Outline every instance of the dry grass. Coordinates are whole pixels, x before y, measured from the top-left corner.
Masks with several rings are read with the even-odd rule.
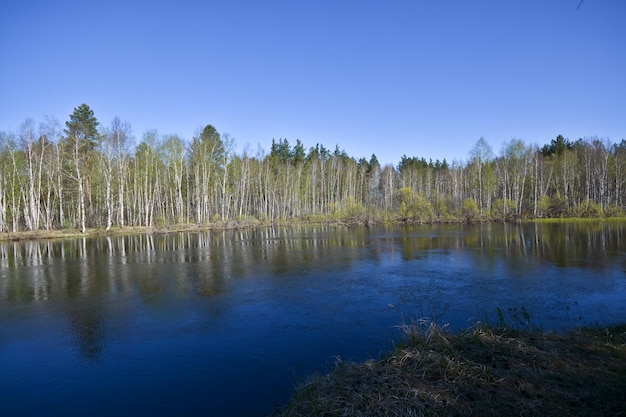
[[[542,333],[535,331],[520,331],[505,327],[497,328],[481,325],[455,335],[432,324],[422,322],[415,326],[405,326],[409,336],[406,343],[384,359],[357,363],[338,362],[335,370],[329,374],[316,377],[297,388],[294,398],[285,408],[275,413],[276,416],[550,416],[626,416],[626,326],[603,329],[585,329],[568,334]]]
[[[0,241],[10,241],[33,240],[67,238],[83,236],[78,230],[71,230],[66,229],[62,230],[44,230],[34,231],[6,232],[0,233]]]
[[[165,234],[183,232],[195,232],[213,230],[222,230],[261,227],[267,225],[259,222],[245,221],[234,221],[227,223],[221,222],[203,225],[191,224],[184,223],[159,227],[128,226],[124,227],[116,226],[107,231],[103,228],[96,228],[88,229],[85,233],[81,233],[79,229],[62,229],[30,231],[8,232],[0,233],[0,241],[12,241],[33,240],[56,239],[82,237],[105,236],[131,235],[142,234]]]

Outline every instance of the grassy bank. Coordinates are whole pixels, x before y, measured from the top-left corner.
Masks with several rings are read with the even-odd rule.
[[[237,220],[225,222],[219,221],[207,224],[184,223],[152,227],[134,226],[127,226],[123,227],[115,226],[107,230],[103,228],[91,228],[82,233],[77,229],[62,229],[29,231],[7,232],[0,233],[0,241],[12,241],[69,238],[82,237],[132,235],[137,234],[162,234],[184,232],[197,232],[215,230],[229,230],[257,228],[275,226],[316,225],[320,224],[342,226],[362,225],[366,223],[343,221],[323,216],[311,216],[304,218],[295,218],[282,220],[264,221],[255,219]]]
[[[103,228],[87,229],[86,233],[82,233],[77,229],[40,230],[36,231],[5,232],[0,234],[0,241],[11,241],[28,240],[51,239],[102,236],[112,236],[142,234],[161,234],[182,232],[189,231],[197,231],[218,230],[255,227],[261,227],[269,225],[261,222],[234,222],[230,223],[216,223],[207,225],[185,224],[170,225],[161,227],[147,227],[135,226],[121,227],[117,226],[107,230]]]
[[[382,223],[393,224],[422,224],[416,221],[380,218],[362,219],[357,220],[340,218],[329,216],[306,216],[308,217],[271,221],[261,221],[253,218],[244,220],[237,220],[225,222],[218,221],[213,223],[200,225],[183,223],[179,224],[151,227],[131,226],[123,227],[115,226],[108,230],[104,228],[96,228],[88,229],[84,234],[77,229],[61,229],[30,231],[8,232],[0,233],[0,241],[8,241],[31,240],[69,238],[80,237],[143,234],[160,234],[190,231],[224,230],[263,227],[281,225],[287,226],[292,225],[301,225],[322,224],[342,226],[363,225]],[[626,223],[626,217],[598,218],[583,218],[565,217],[563,218],[552,218],[530,219],[525,221],[541,223],[596,223],[601,222]],[[429,224],[468,223],[468,219],[449,219],[445,221],[435,221],[425,222]],[[498,221],[493,219],[477,219],[472,222],[489,221]]]
[[[548,224],[561,223],[626,223],[626,217],[600,217],[594,218],[568,217],[561,218],[540,218],[528,220],[531,222]]]
[[[408,328],[408,340],[383,359],[356,363],[338,362],[336,368],[329,374],[315,377],[298,387],[294,397],[284,409],[276,412],[274,416],[551,416],[626,416],[626,325],[605,329],[599,328],[585,329],[565,334],[547,333],[481,325],[460,333],[449,333],[432,324],[422,324]]]

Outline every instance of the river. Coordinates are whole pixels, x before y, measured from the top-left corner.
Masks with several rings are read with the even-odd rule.
[[[294,385],[313,373],[331,370],[336,359],[361,360],[382,355],[403,337],[398,325],[425,317],[456,330],[469,327],[476,321],[497,321],[499,308],[510,324],[539,326],[547,330],[567,330],[582,325],[626,323],[626,223],[595,223],[340,227],[295,227],[148,235],[100,237],[42,241],[0,242],[0,414],[8,416],[52,416],[83,415],[218,416],[265,415],[290,399]]]

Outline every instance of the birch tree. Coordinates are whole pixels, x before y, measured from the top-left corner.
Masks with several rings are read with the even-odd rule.
[[[4,141],[5,155],[3,165],[9,167],[4,173],[6,176],[4,188],[7,190],[5,200],[7,204],[7,221],[10,221],[10,231],[15,232],[20,231],[20,221],[22,210],[22,201],[24,200],[25,190],[23,174],[25,170],[24,152],[19,151],[15,138],[12,134],[4,134]]]
[[[64,219],[62,183],[63,177],[61,162],[60,146],[62,133],[60,122],[56,118],[50,117],[46,117],[44,122],[39,124],[40,139],[46,143],[46,150],[42,168],[45,174],[45,196],[43,200],[44,226],[46,230],[53,229],[56,217],[59,226],[63,226]]]
[[[186,220],[184,199],[185,183],[183,180],[186,176],[186,150],[184,142],[176,135],[166,135],[163,139],[160,149],[160,153],[162,156],[165,170],[166,168],[169,200],[171,207],[170,209],[172,220],[178,224]]]
[[[128,172],[128,167],[130,156],[130,147],[133,140],[131,124],[126,121],[122,121],[116,116],[112,121],[110,130],[107,139],[108,143],[106,148],[109,156],[106,159],[110,165],[111,174],[110,181],[116,180],[117,188],[116,216],[118,225],[124,228],[126,221],[126,196]],[[107,213],[112,215],[114,206],[109,195],[108,200]],[[113,184],[109,184],[107,187],[110,194]],[[107,225],[112,224],[112,218],[108,218]]]
[[[614,204],[618,209],[626,205],[626,140],[623,140],[618,144],[613,145],[614,165],[614,183],[615,195]]]
[[[512,139],[504,147],[502,156],[500,160],[502,167],[501,174],[499,178],[503,192],[504,207],[505,209],[504,213],[506,216],[507,200],[511,200],[515,202],[516,206],[516,215],[521,216],[526,182],[532,159],[532,148],[526,146],[522,140],[518,139]]]
[[[214,204],[215,188],[213,183],[215,176],[223,167],[223,155],[225,151],[223,143],[219,134],[213,125],[206,125],[200,134],[195,137],[192,142],[190,152],[190,159],[191,171],[193,175],[193,198],[196,222],[200,224],[207,223],[210,219],[210,214]]]
[[[0,131],[0,232],[8,231],[7,222],[7,187],[8,183],[7,180],[9,176],[8,149],[6,145],[7,135],[5,132]]]
[[[235,143],[234,139],[228,133],[224,133],[221,137],[223,151],[221,155],[221,168],[222,172],[221,191],[221,218],[224,222],[228,221],[230,214],[230,204],[232,196],[227,188],[228,182],[228,172],[229,174],[228,166],[232,159],[232,154],[234,149]]]
[[[155,211],[160,209],[159,204],[161,200],[160,195],[161,182],[162,160],[158,152],[160,145],[160,139],[157,130],[149,130],[143,134],[143,139],[136,148],[133,169],[133,200],[135,224],[150,227],[154,226]]]
[[[37,140],[37,134],[35,130],[35,123],[33,119],[28,119],[21,125],[20,142],[25,155],[27,175],[27,184],[26,189],[24,219],[28,230],[38,230],[40,222],[40,207],[43,164],[47,142],[45,136],[41,136],[41,140]]]
[[[491,147],[482,136],[476,143],[470,154],[469,170],[472,175],[473,181],[471,185],[471,189],[479,206],[480,214],[483,214],[483,208],[490,209],[491,197],[491,193],[494,188],[495,179],[493,175],[493,166],[491,163],[493,160],[493,153]]]

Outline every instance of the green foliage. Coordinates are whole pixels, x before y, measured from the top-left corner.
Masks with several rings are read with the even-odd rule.
[[[540,197],[537,205],[538,217],[542,217],[555,218],[563,217],[567,213],[568,207],[568,201],[567,197],[564,197],[557,193],[557,194],[551,197],[546,195]]]
[[[390,221],[421,222],[494,219],[507,221],[519,217],[559,218],[572,215],[590,218],[623,216],[626,203],[626,141],[614,145],[599,139],[581,139],[573,143],[560,136],[542,148],[526,145],[519,139],[509,140],[496,157],[485,139],[480,138],[470,153],[468,161],[440,162],[421,157],[403,155],[399,164],[382,166],[375,155],[354,159],[337,145],[332,150],[318,143],[307,152],[299,139],[293,147],[286,138],[274,140],[268,155],[261,148],[253,156],[247,147],[240,155],[233,153],[232,143],[227,134],[220,135],[213,125],[205,125],[189,143],[175,136],[159,137],[156,131],[146,131],[142,141],[133,147],[130,125],[119,126],[124,139],[114,136],[115,127],[106,134],[106,142],[98,131],[99,124],[91,108],[84,103],[75,109],[63,129],[51,122],[38,135],[0,133],[0,230],[39,228],[34,213],[46,217],[46,228],[67,224],[120,226],[151,225],[165,219],[167,224],[186,222],[208,224],[216,212],[224,224],[238,218],[272,221],[283,219],[324,218],[356,223]]]
[[[501,308],[497,307],[497,317],[496,328],[505,329],[511,329],[529,331],[536,331],[541,329],[532,323],[531,316],[525,307],[518,308],[516,307],[508,308],[506,315]]]
[[[294,163],[296,164],[303,163],[305,159],[306,155],[306,152],[304,147],[300,139],[297,139],[296,144],[293,149],[291,153],[291,157]]]
[[[396,192],[396,198],[398,201],[400,207],[399,212],[401,219],[406,220],[418,221],[420,223],[433,221],[434,215],[434,211],[431,203],[425,198],[419,195],[409,188],[405,187]]]
[[[432,159],[428,161],[424,158],[412,157],[408,157],[405,155],[403,155],[398,166],[398,171],[402,173],[404,171],[413,170],[417,170],[417,171],[429,169],[440,170],[448,170],[449,167],[445,159],[442,161],[437,160],[433,163]]]
[[[355,202],[353,198],[349,198],[343,206],[343,208],[336,208],[333,213],[335,218],[340,221],[348,223],[363,224],[367,219],[367,212],[365,207],[362,203]]]
[[[493,159],[493,152],[491,147],[485,139],[486,138],[480,137],[471,151],[470,154],[471,159],[476,163],[481,164],[489,162]]]
[[[400,209],[400,217],[406,219],[412,217],[412,213],[410,208],[416,195],[409,187],[404,187],[397,191],[396,196]]]
[[[80,142],[82,147],[86,147],[86,151],[91,151],[97,148],[100,143],[102,138],[97,129],[99,124],[92,109],[86,104],[82,104],[73,110],[75,111],[70,116],[70,120],[66,122],[66,128],[64,132],[70,140]]]
[[[371,159],[370,157],[369,165],[370,169],[374,168],[375,167],[380,167],[380,164],[375,154],[372,154]]]
[[[215,127],[209,124],[205,126],[201,133],[193,139],[191,146],[191,158],[193,162],[200,164],[208,162],[211,165],[219,164],[222,161],[225,150],[224,144],[220,135],[217,131]]]
[[[480,212],[479,211],[478,203],[472,198],[468,198],[463,201],[462,206],[462,214],[467,221],[475,221],[478,217]]]
[[[544,145],[541,149],[542,154],[547,157],[555,154],[557,155],[561,155],[567,150],[572,150],[574,146],[569,140],[564,138],[562,135],[558,135],[556,139],[553,139],[549,145],[548,144]]]
[[[593,201],[588,199],[579,204],[573,208],[571,213],[574,217],[589,218],[598,218],[603,216],[603,211],[601,206]]]
[[[272,142],[269,157],[274,161],[282,163],[287,163],[291,161],[292,155],[291,149],[287,139],[280,139],[277,143],[273,138]]]
[[[492,216],[497,219],[504,220],[508,219],[512,215],[514,214],[516,209],[516,204],[514,200],[508,199],[499,199],[494,202],[492,209]]]
[[[541,218],[543,217],[547,217],[550,209],[550,197],[546,195],[542,195],[538,200],[537,207],[537,217]]]
[[[435,202],[433,206],[434,214],[439,221],[445,221],[449,219],[448,199],[442,195],[437,195],[435,198]]]
[[[622,217],[626,215],[626,212],[616,204],[610,204],[607,208],[604,213],[606,217]]]

